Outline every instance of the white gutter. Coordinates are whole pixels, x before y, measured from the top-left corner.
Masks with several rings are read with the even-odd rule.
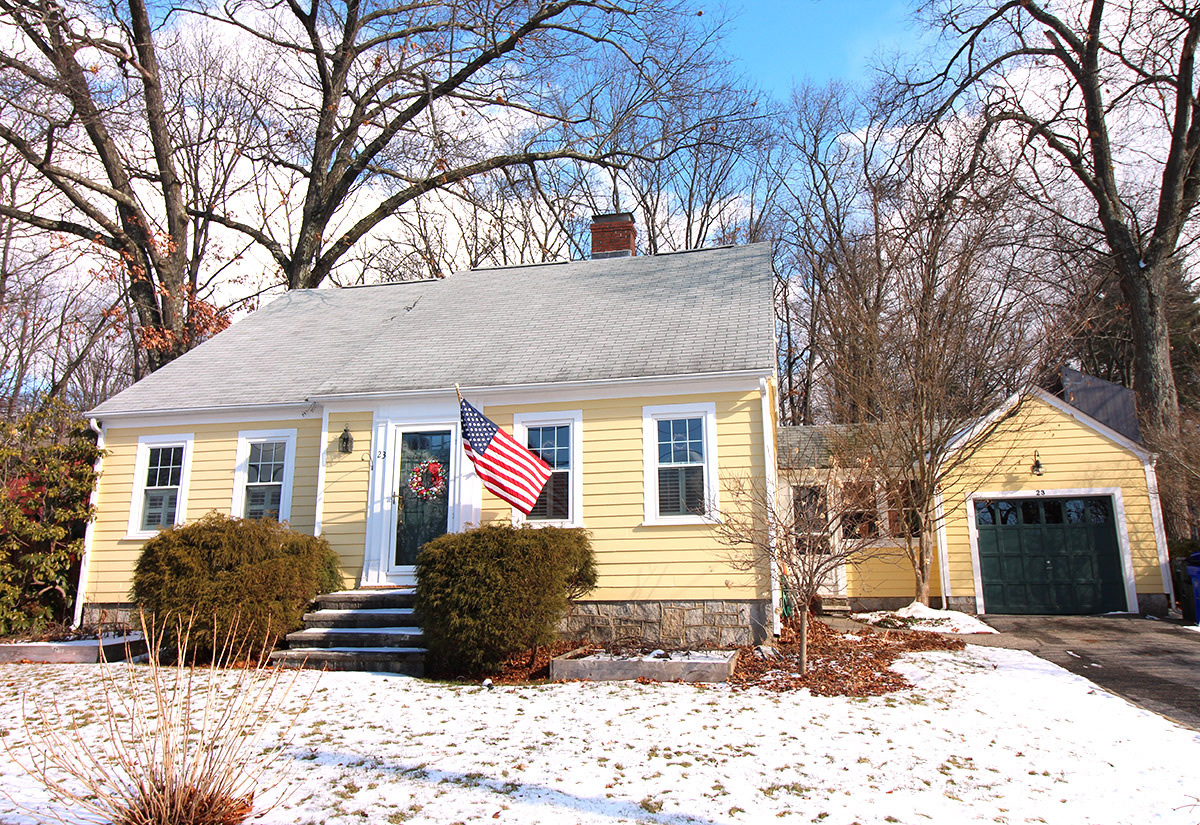
[[[94,515],[88,521],[85,531],[78,584],[73,616],[73,627],[78,628],[81,624],[89,572],[91,551],[94,538]],[[99,453],[93,466],[94,471],[97,477],[89,497],[89,504],[93,509],[97,506],[99,478],[102,466],[105,441],[103,428],[95,418],[88,418],[89,427],[97,434],[97,446]]]
[[[761,382],[775,373],[771,367],[761,369],[722,371],[714,372],[637,376],[597,380],[593,379],[569,381],[539,382],[519,384],[466,385],[459,387],[462,393],[480,394],[531,391],[546,389],[573,389],[642,383],[708,380],[724,378],[758,378]],[[441,396],[454,391],[454,386],[399,391],[393,390],[324,394],[312,394],[307,400],[320,403],[331,401],[346,401],[379,398],[399,398]]]
[[[89,411],[84,415],[101,415],[106,419],[113,419],[170,415],[198,415],[212,413],[224,413],[259,410],[276,412],[283,411],[302,413],[312,406],[311,400],[303,400],[272,403],[210,406],[177,408],[165,408],[110,411],[99,408]]]
[[[774,418],[770,396],[769,383],[766,377],[760,377],[759,382],[762,415],[766,494],[768,502],[773,511],[779,504],[776,500],[777,478],[777,463],[774,440]],[[773,635],[779,635],[782,629],[780,612],[781,598],[778,567],[776,559],[776,542],[775,529],[772,518],[767,518],[768,543],[770,550],[769,572],[770,584],[772,631]]]
[[[322,533],[327,454],[328,450],[328,436],[329,414],[328,409],[323,407],[322,412],[321,430],[319,446],[319,458],[317,476],[317,487],[315,499],[315,510],[313,535],[319,537]]]

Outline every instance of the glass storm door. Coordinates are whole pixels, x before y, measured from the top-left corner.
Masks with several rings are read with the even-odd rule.
[[[448,532],[448,511],[452,434],[450,430],[401,433],[398,490],[396,501],[397,520],[396,525],[395,557],[391,562],[396,567],[409,567],[414,564],[418,552],[425,543]],[[414,469],[428,460],[440,463],[443,481],[436,492],[429,489],[433,486],[431,475],[427,470],[418,483],[426,487],[425,495],[419,495],[409,487]]]

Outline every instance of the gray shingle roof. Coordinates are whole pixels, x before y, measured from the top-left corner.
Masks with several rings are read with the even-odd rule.
[[[782,469],[822,468],[829,466],[829,437],[839,431],[835,425],[791,425],[779,427],[777,441],[778,463]]]
[[[349,289],[292,290],[93,410],[91,415],[299,402],[315,397],[447,388],[454,385],[487,386],[693,374],[773,368],[774,360],[771,249],[767,243],[663,255],[502,268],[457,273],[445,279]]]

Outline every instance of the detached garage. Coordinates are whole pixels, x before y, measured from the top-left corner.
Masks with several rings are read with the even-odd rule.
[[[1132,392],[1064,368],[1059,385],[1051,390],[1035,389],[1015,398],[962,434],[962,442],[974,448],[962,453],[937,502],[936,556],[931,574],[931,605],[984,614],[1089,614],[1139,612],[1165,616],[1173,600],[1153,455],[1139,442]],[[860,518],[873,540],[869,557],[843,569],[828,582],[824,597],[845,599],[854,610],[894,609],[913,601],[915,578],[903,548],[906,532],[890,517],[888,491],[879,488],[866,502]],[[803,494],[803,484],[812,484],[813,471],[830,472],[826,426],[782,427],[779,445],[780,474],[794,496]]]
[[[945,522],[939,543],[954,602],[983,614],[1095,614],[1115,612],[1166,614],[1172,599],[1166,544],[1153,457],[1138,441],[1130,391],[1084,376],[1093,395],[1063,391],[1064,398],[1038,389],[996,414],[999,424],[971,459],[968,468],[945,495]],[[1128,404],[1125,416],[1108,414],[1119,400]],[[1089,412],[1125,429],[1129,436]]]

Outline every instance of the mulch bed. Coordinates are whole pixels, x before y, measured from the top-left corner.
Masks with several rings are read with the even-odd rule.
[[[960,639],[924,631],[863,629],[851,634],[836,631],[814,618],[810,618],[808,629],[808,671],[804,677],[799,676],[798,646],[794,627],[785,624],[781,637],[773,648],[775,656],[761,656],[753,645],[741,648],[735,671],[729,683],[736,689],[760,688],[777,692],[806,689],[819,696],[874,696],[912,687],[905,679],[889,667],[904,653],[937,650],[962,650],[966,644]],[[560,641],[539,649],[531,666],[528,650],[515,655],[505,662],[500,673],[492,677],[493,684],[523,684],[548,681],[550,659],[579,648],[580,642]],[[632,650],[634,646],[615,646]]]
[[[849,634],[834,630],[812,617],[808,625],[808,671],[803,677],[799,675],[799,649],[794,628],[787,625],[771,656],[760,655],[754,647],[743,647],[730,685],[738,689],[757,688],[773,691],[807,689],[819,696],[873,696],[912,687],[901,675],[890,669],[893,662],[904,653],[937,650],[962,650],[966,644],[961,640],[926,631],[865,629]]]
[[[514,684],[545,681],[549,679],[549,667],[551,659],[576,649],[581,644],[576,641],[562,640],[547,646],[539,647],[534,661],[531,666],[529,651],[524,651],[509,658],[503,665],[500,673],[492,678],[493,684]]]

